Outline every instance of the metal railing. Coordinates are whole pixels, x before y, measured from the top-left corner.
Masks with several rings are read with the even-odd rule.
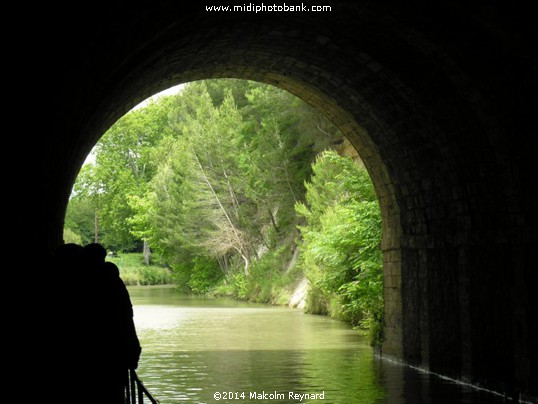
[[[153,397],[147,389],[139,378],[134,369],[129,369],[128,376],[128,380],[127,384],[125,388],[125,404],[144,404],[144,396],[148,399],[150,403],[155,404],[159,404],[159,401]]]

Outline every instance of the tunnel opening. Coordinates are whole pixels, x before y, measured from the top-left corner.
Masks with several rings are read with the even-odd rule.
[[[399,247],[401,232],[399,209],[396,199],[394,185],[388,174],[388,169],[382,161],[378,153],[377,147],[373,145],[367,130],[362,126],[344,109],[335,103],[334,99],[299,81],[292,80],[287,76],[250,74],[240,74],[241,79],[255,80],[261,82],[270,84],[288,91],[322,112],[341,132],[357,151],[373,182],[382,212],[382,244],[383,256],[384,300],[390,302],[385,311],[384,341],[383,350],[384,354],[396,358],[403,358],[402,309],[401,298],[400,251]],[[376,132],[387,130],[387,126],[381,124],[369,105],[365,105],[362,117],[369,123],[375,123],[372,127]],[[137,105],[143,97],[136,96],[126,105]],[[360,96],[351,94],[346,95],[356,102],[360,102]],[[218,78],[222,74],[212,74],[203,78]],[[151,86],[146,86],[142,91],[147,95],[150,88],[156,88]],[[363,63],[369,63],[369,55],[361,55],[364,59]],[[178,81],[171,81],[165,86],[176,85]],[[162,90],[163,83],[160,83],[158,89]],[[237,77],[234,73],[229,77]],[[97,141],[97,136],[92,143]],[[117,112],[115,116],[119,117]]]
[[[381,347],[383,325],[381,235],[381,215],[373,187],[357,152],[344,135],[320,114],[298,99],[271,86],[240,80],[206,80],[184,85],[175,97],[160,98],[131,111],[114,124],[97,144],[80,172],[68,205],[64,230],[64,242],[86,243],[99,242],[112,253],[110,259],[118,265],[125,284],[143,285],[175,282],[185,292],[234,296],[240,299],[302,307],[309,313],[330,315],[368,330],[372,345]]]
[[[312,302],[313,301],[316,303],[310,303],[306,309],[310,312],[317,314],[328,314],[333,313],[332,315],[336,316],[338,311],[338,316],[345,318],[349,321],[351,321],[358,325],[360,320],[362,324],[366,324],[366,320],[368,321],[369,327],[374,327],[378,330],[374,332],[377,334],[371,337],[375,344],[379,344],[382,340],[381,330],[383,326],[383,323],[377,324],[383,316],[382,309],[380,313],[373,314],[376,318],[365,317],[364,313],[361,313],[356,309],[352,311],[344,314],[343,306],[340,306],[344,303],[340,301],[341,297],[336,297],[339,295],[330,296],[332,295],[327,295],[327,291],[323,292],[319,289],[312,290],[311,295],[316,297],[309,300]],[[314,139],[314,133],[309,133],[307,132],[306,136],[312,137],[309,144],[307,144],[307,148],[313,148],[313,150],[317,150],[314,154],[319,154],[328,148],[335,149],[340,149],[340,154],[347,157],[353,160],[357,160],[360,153],[355,149],[349,143],[343,144],[343,138],[344,134],[340,132],[332,135],[325,140],[318,140]],[[87,172],[81,183],[83,187],[89,187],[98,191],[94,195],[90,195],[90,198],[95,198],[97,195],[101,200],[97,202],[100,203],[99,209],[106,209],[107,207],[103,205],[102,200],[104,196],[102,193],[104,188],[111,185],[107,184],[101,183],[97,180],[94,185],[91,185],[92,181]],[[111,129],[116,135],[116,142],[122,142],[124,138],[128,138],[130,142],[139,143],[142,139],[130,138],[129,139],[129,135],[125,133],[130,131],[127,124],[122,126],[118,130],[114,132],[114,125]],[[120,153],[127,155],[125,161],[121,160],[115,164],[131,165],[128,160],[132,160],[134,155],[141,151],[133,151],[134,148],[129,148],[127,144],[127,147]],[[317,136],[323,135],[328,136],[326,132],[333,129],[329,128],[320,128],[319,124],[320,125],[324,125],[323,121],[319,121],[321,122],[316,124],[319,129]],[[90,222],[90,233],[92,229],[95,233],[94,241],[101,241],[97,235],[97,220],[97,212],[95,215],[95,226],[94,228]],[[336,181],[343,183],[347,180],[350,184],[358,180],[353,178],[345,179],[341,177]],[[113,149],[114,148],[121,147],[113,141],[108,141],[108,147]],[[120,170],[113,170],[112,177],[118,178],[122,175]],[[361,303],[364,311],[364,307],[370,307],[369,311],[372,311],[374,308],[371,303]],[[109,249],[113,249],[115,250],[117,246],[113,244],[109,241],[105,240],[105,245],[109,244]],[[121,191],[116,187],[112,186],[114,190],[114,198],[116,198]],[[339,283],[339,284],[331,288],[335,290],[331,293],[334,293],[340,289],[343,285]],[[271,222],[276,226],[275,222],[281,222],[277,217],[276,219],[271,215],[272,219]],[[118,263],[121,271],[124,264],[122,257]],[[259,282],[262,278],[267,278],[270,274],[262,275],[261,279],[250,281],[251,282]],[[300,200],[295,200],[296,196],[297,195],[293,195],[296,203],[304,201],[304,197],[300,197]],[[215,153],[219,154],[220,151],[211,147],[211,153]],[[382,301],[382,297],[378,297],[374,296],[371,300],[378,301],[378,300]],[[352,302],[347,301],[347,305],[357,305],[358,301]],[[131,217],[126,217],[119,220],[122,222],[132,219]],[[311,283],[319,283],[319,280],[310,278]],[[314,160],[310,161],[306,161],[304,165],[314,164]],[[306,178],[298,182],[303,183],[303,181],[310,181],[310,177],[306,177]],[[375,233],[375,229],[369,229],[368,232]],[[184,113],[187,114],[191,107],[188,107]],[[369,282],[374,282],[375,280],[372,276]],[[293,251],[298,250],[299,246],[295,246]],[[312,115],[312,120],[316,120],[315,115],[309,114]],[[359,159],[359,164],[358,168],[362,166],[362,163]],[[244,181],[249,182],[252,180],[245,178]],[[352,282],[347,286],[349,286],[355,282],[355,277]],[[339,243],[345,243],[345,240],[340,240]],[[349,190],[345,191],[342,188],[341,192],[349,192]],[[328,299],[335,300],[332,304]],[[372,209],[376,210],[378,209],[377,205]],[[371,212],[375,217],[377,212]],[[286,271],[287,272],[294,268],[288,268]],[[265,136],[270,136],[270,134],[266,132]],[[280,206],[280,209],[282,212],[284,207]],[[364,300],[368,294],[363,293],[361,294],[365,295]],[[200,261],[195,259],[194,264]],[[290,263],[286,263],[285,267],[286,266],[290,266]],[[317,143],[320,143],[315,147],[312,146]],[[336,174],[340,175],[343,173],[336,172]],[[265,150],[267,153],[271,153],[271,151]],[[355,166],[357,161],[351,165]],[[376,246],[375,249],[380,248],[380,246]],[[197,117],[198,120],[202,119],[201,117]],[[333,156],[332,159],[336,159],[336,156]],[[120,137],[120,140],[118,140],[118,133]],[[159,147],[155,145],[155,150]],[[120,210],[125,210],[125,209],[120,207]],[[87,242],[91,240],[89,236]],[[237,133],[241,130],[236,129]],[[321,209],[318,205],[317,210]],[[231,176],[233,174],[229,173],[227,174]],[[336,202],[330,202],[331,205]],[[201,223],[198,223],[198,226],[201,226]],[[235,279],[231,278],[229,279],[233,281]],[[281,130],[282,129],[277,129],[277,132]],[[131,192],[136,193],[136,191],[134,190]],[[121,277],[125,280],[126,280],[124,276]],[[170,112],[168,112],[168,116],[170,116]],[[143,135],[147,137],[147,133]],[[272,146],[276,149],[276,145]],[[321,171],[318,175],[322,175]],[[278,199],[282,200],[282,196]],[[348,292],[349,296],[352,292]],[[382,304],[383,303],[377,303],[377,305]],[[130,170],[134,169],[131,166]],[[175,220],[178,220],[177,215]],[[337,225],[342,225],[342,222]],[[263,125],[265,123],[259,122]],[[381,225],[378,223],[374,225]],[[380,310],[377,308],[375,308],[375,310]],[[211,189],[214,188],[210,185]],[[244,297],[250,298],[247,296],[243,296]],[[172,147],[169,144],[168,147]],[[266,168],[270,167],[266,165]],[[274,175],[278,175],[275,172]],[[326,172],[324,175],[328,175]],[[121,201],[118,198],[117,201]],[[335,208],[332,205],[331,208]],[[306,210],[306,207],[302,208]],[[394,260],[392,264],[394,266]],[[257,285],[256,288],[260,288]],[[392,286],[391,290],[392,292],[393,288]],[[252,156],[249,157],[251,160]],[[74,209],[77,210],[76,206]],[[340,198],[342,196],[337,196]],[[344,275],[339,275],[340,277]],[[347,277],[350,275],[345,275]],[[305,302],[300,302],[303,304]],[[300,112],[300,109],[297,111]],[[84,189],[81,190],[84,192]],[[269,222],[269,219],[266,220]],[[346,299],[349,300],[349,297]],[[273,108],[275,107],[273,104]],[[155,119],[159,119],[158,117]],[[238,152],[236,149],[236,153]],[[99,154],[97,157],[99,158]],[[92,175],[96,175],[95,173]],[[125,204],[127,204],[125,200]],[[163,225],[161,222],[161,226]],[[278,248],[282,248],[281,246]],[[303,271],[305,270],[303,267]],[[304,273],[302,276],[304,277]],[[361,213],[364,214],[365,212]]]

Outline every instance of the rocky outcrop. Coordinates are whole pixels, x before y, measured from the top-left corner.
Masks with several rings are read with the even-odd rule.
[[[304,277],[295,287],[289,301],[288,306],[293,308],[304,309],[306,302],[307,295],[308,291],[308,280]]]

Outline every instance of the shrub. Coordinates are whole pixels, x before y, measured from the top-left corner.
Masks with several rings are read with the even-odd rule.
[[[82,245],[82,236],[78,234],[69,228],[65,228],[63,234],[63,238],[65,243],[73,243],[77,244]]]
[[[217,262],[213,260],[203,257],[196,257],[193,261],[193,266],[188,283],[189,287],[193,293],[201,293],[201,294],[209,292],[219,282],[222,277],[222,273]]]

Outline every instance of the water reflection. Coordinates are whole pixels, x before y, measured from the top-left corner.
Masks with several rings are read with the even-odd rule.
[[[296,310],[252,304],[225,299],[202,299],[179,295],[172,288],[131,288],[130,292],[135,308],[135,320],[143,351],[138,373],[146,385],[163,404],[188,402],[209,403],[263,402],[270,403],[413,403],[502,403],[502,398],[463,386],[389,362],[375,358],[365,340],[347,325],[324,317],[305,315]],[[285,399],[250,400],[248,395],[261,392],[285,394]],[[324,399],[305,400],[289,399],[289,392],[315,394],[324,392]],[[231,392],[233,399],[214,400],[217,392]]]

